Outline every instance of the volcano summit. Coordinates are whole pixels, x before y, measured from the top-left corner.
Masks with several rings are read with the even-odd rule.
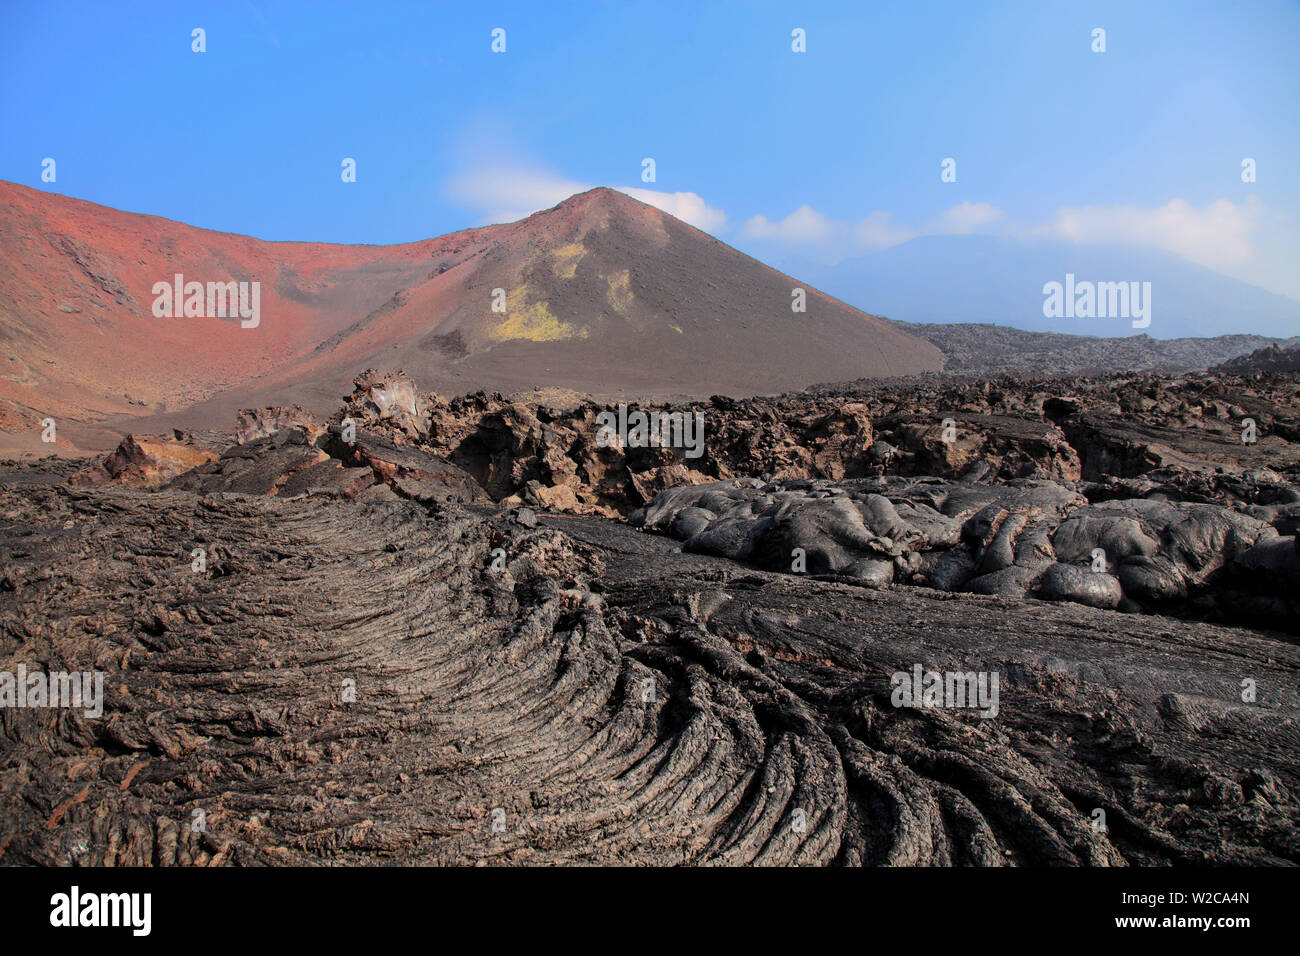
[[[604,396],[700,397],[771,392],[829,381],[904,375],[942,368],[937,348],[779,273],[667,214],[609,188],[593,189],[515,223],[477,228],[402,246],[358,246],[271,242],[204,230],[0,182],[0,336],[8,343],[9,374],[0,385],[12,432],[49,414],[90,423],[118,416],[162,416],[154,425],[224,426],[239,405],[299,403],[318,411],[331,410],[359,370],[398,364],[439,391],[514,390],[544,385]],[[152,314],[153,288],[179,274],[228,283],[259,282],[262,293],[260,325],[247,329],[231,317],[158,319]]]

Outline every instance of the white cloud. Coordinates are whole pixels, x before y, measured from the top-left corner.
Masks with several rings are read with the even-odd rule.
[[[1034,230],[1032,234],[1078,242],[1096,243],[1119,242],[1154,246],[1177,254],[1203,265],[1217,268],[1227,263],[1243,262],[1253,254],[1249,235],[1259,218],[1260,210],[1253,197],[1239,204],[1223,199],[1212,202],[1199,209],[1182,199],[1175,199],[1158,208],[1148,209],[1130,205],[1062,207],[1052,223]]]
[[[1075,243],[1132,244],[1163,249],[1214,270],[1292,297],[1300,297],[1300,275],[1293,269],[1298,243],[1293,221],[1268,211],[1254,196],[1237,203],[1222,198],[1199,207],[1179,198],[1152,209],[1126,204],[1060,207],[1046,224],[1026,225],[1006,222],[1005,211],[989,203],[964,201],[915,227],[895,222],[889,212],[879,210],[856,222],[832,218],[805,204],[775,223],[760,214],[748,219],[738,233],[738,239],[760,245],[759,255],[796,254],[829,264],[929,235],[965,235],[982,232],[1024,239],[1052,239]]]
[[[793,243],[822,243],[831,240],[840,228],[827,217],[805,204],[781,220],[772,222],[762,215],[753,216],[742,225],[738,235],[744,239],[766,240]]]
[[[973,203],[967,200],[949,209],[940,216],[937,222],[928,232],[946,235],[964,235],[1000,220],[1005,216],[1001,209],[986,202]]]
[[[453,177],[447,184],[445,192],[452,201],[479,212],[482,224],[516,221],[541,210],[553,207],[573,195],[591,189],[594,185],[568,179],[539,169],[519,165],[500,164],[475,168]],[[719,232],[727,228],[727,217],[724,211],[708,205],[698,194],[691,192],[664,192],[642,188],[614,186],[617,190],[664,211],[704,231]]]
[[[877,211],[856,223],[833,219],[805,204],[784,218],[774,222],[761,215],[753,216],[743,224],[738,234],[740,239],[819,248],[824,251],[832,249],[882,248],[904,242],[916,236],[916,232],[906,227],[895,225],[889,212]]]
[[[833,219],[805,204],[775,223],[760,214],[745,221],[738,234],[740,239],[798,246],[841,257],[901,244],[920,235],[947,234],[967,234],[1003,219],[1004,211],[988,203],[966,201],[951,208],[922,227],[915,228],[895,223],[889,211],[877,210],[857,222]]]
[[[636,199],[653,206],[701,230],[714,233],[724,231],[727,227],[727,216],[724,211],[710,206],[697,194],[692,192],[682,192],[668,193],[633,187],[612,187]]]
[[[481,214],[483,223],[496,223],[516,221],[540,210],[554,206],[576,193],[582,192],[591,187],[543,171],[516,166],[497,165],[477,168],[454,177],[447,185],[446,193],[452,200]]]
[[[917,233],[906,227],[893,225],[891,213],[880,211],[875,211],[857,223],[853,229],[854,236],[858,243],[865,247],[882,248],[900,244],[916,237]]]

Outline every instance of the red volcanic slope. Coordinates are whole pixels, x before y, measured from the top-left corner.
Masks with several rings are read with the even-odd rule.
[[[917,373],[943,367],[938,349],[809,288],[806,313],[791,312],[791,292],[800,284],[660,211],[609,189],[591,190],[519,222],[470,230],[411,244],[376,246],[270,242],[205,230],[0,182],[0,336],[7,374],[0,379],[0,429],[27,430],[45,414],[84,422],[147,415],[153,424],[226,425],[238,405],[296,401],[330,412],[355,373],[368,366],[405,368],[420,384],[447,392],[553,386],[605,396],[755,394],[844,379]],[[241,328],[238,318],[154,318],[152,286],[180,272],[189,281],[260,281],[262,321],[256,329]],[[493,311],[496,289],[505,292],[506,312]]]
[[[0,181],[0,333],[7,373],[0,381],[0,401],[21,408],[74,418],[181,408],[278,367],[392,296],[394,290],[426,271],[430,255],[471,241],[465,233],[417,243],[385,247],[263,241],[200,229],[157,217],[133,214]],[[257,330],[242,329],[237,319],[154,319],[152,286],[178,273],[197,281],[261,280],[261,323]],[[478,242],[490,241],[491,230],[475,230]]]

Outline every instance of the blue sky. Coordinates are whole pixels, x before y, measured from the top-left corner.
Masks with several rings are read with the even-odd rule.
[[[268,239],[385,243],[414,240],[533,211],[592,184],[627,188],[762,259],[804,257],[830,262],[926,234],[976,232],[1088,242],[1128,241],[1167,249],[1228,274],[1300,299],[1300,78],[1300,8],[1294,3],[974,3],[417,3],[22,3],[0,2],[0,178],[121,208]],[[941,161],[956,159],[957,182],[940,182]],[[357,161],[357,183],[340,181],[345,156]],[[57,182],[41,182],[43,158],[56,159]],[[807,53],[791,51],[791,30],[805,29]],[[194,27],[206,30],[206,53],[190,50]],[[1240,181],[1245,157],[1256,160],[1256,183]],[[506,53],[490,51],[496,27],[506,29]],[[656,182],[640,181],[645,156],[656,161]],[[1106,30],[1106,52],[1092,52],[1094,28]]]

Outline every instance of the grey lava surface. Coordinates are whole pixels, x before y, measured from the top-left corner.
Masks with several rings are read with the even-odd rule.
[[[33,483],[0,486],[3,660],[105,671],[105,714],[96,720],[74,710],[0,710],[0,861],[9,864],[607,863],[1101,865],[1297,862],[1300,648],[1275,633],[1056,603],[771,573],[723,558],[681,552],[679,542],[612,520],[413,501],[157,492]],[[891,674],[923,669],[998,673],[999,712],[893,706]],[[191,549],[205,549],[206,569],[193,570]],[[1254,682],[1255,702],[1243,702],[1242,680]]]

